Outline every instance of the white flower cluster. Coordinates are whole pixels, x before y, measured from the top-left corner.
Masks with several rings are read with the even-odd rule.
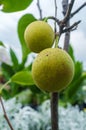
[[[15,130],[51,130],[50,110],[50,102],[49,100],[44,102],[38,109],[39,110],[35,110],[28,106],[26,106],[22,107],[22,104],[18,103],[17,103],[15,98],[12,99],[8,101],[4,101],[3,100],[6,111],[6,112],[11,123],[14,129]],[[78,106],[74,107],[73,107],[70,105],[69,104],[67,108],[59,107],[59,126],[60,130],[86,130],[86,113],[82,111],[79,111],[79,110]],[[0,104],[0,130],[10,130],[10,129],[4,117],[2,109]]]

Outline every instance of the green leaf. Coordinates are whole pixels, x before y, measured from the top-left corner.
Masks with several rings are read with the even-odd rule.
[[[2,72],[6,80],[10,80],[8,79],[14,74],[13,67],[12,66],[5,63],[3,63],[1,64]]]
[[[75,61],[75,71],[74,80],[76,80],[82,75],[83,69],[82,62],[77,61],[76,63]]]
[[[30,86],[29,85],[30,90],[34,93],[41,93],[42,92],[35,84]]]
[[[14,51],[10,48],[10,52],[11,58],[14,68],[17,68],[18,66],[18,60],[16,56]]]
[[[75,61],[74,52],[72,46],[70,44],[68,52],[71,57],[75,63]]]
[[[69,99],[73,97],[73,95],[77,92],[80,87],[82,83],[83,79],[81,76],[80,78],[71,84],[69,86],[66,92],[67,92],[67,94],[69,97]]]
[[[0,41],[0,46],[1,46],[5,47],[2,41]]]
[[[8,99],[12,97],[11,96],[10,92],[5,89],[2,90],[2,94],[1,94],[3,98],[4,96],[4,99]]]
[[[30,71],[21,71],[19,72],[18,72],[14,75],[11,77],[11,81],[18,84],[23,85],[33,85],[34,83],[33,78],[32,80],[32,75]]]
[[[76,96],[78,92],[81,87],[84,80],[84,79],[81,75],[81,77],[71,84],[69,85],[65,92],[66,100],[72,103],[75,101],[74,96],[75,98],[75,94]]]
[[[33,0],[0,0],[0,4],[3,5],[2,11],[5,12],[9,13],[23,10],[27,8],[31,3]]]
[[[32,22],[36,20],[33,15],[29,14],[25,14],[25,15],[21,17],[18,23],[18,33],[19,39],[21,44],[22,50],[23,59],[27,56],[30,51],[27,47],[24,39],[24,32],[27,26],[28,25]]]
[[[66,101],[72,103],[76,101],[75,97],[80,89],[82,85],[84,80],[85,80],[86,77],[84,73],[83,75],[83,67],[81,62],[77,61],[78,62],[74,62],[75,68],[75,72],[74,77],[72,81],[68,87],[65,91],[64,93],[65,95]]]

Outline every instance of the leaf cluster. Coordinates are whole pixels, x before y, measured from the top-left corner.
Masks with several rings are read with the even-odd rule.
[[[74,77],[72,81],[69,86],[68,86],[66,90],[64,90],[61,94],[61,98],[65,103],[69,102],[73,105],[78,104],[78,105],[82,102],[84,102],[85,98],[84,93],[83,86],[86,85],[86,81],[85,83],[86,79],[86,72],[84,71],[82,62],[76,60],[75,58],[73,49],[71,45],[69,47],[69,51],[68,51],[70,55],[74,62],[75,68],[75,72]]]

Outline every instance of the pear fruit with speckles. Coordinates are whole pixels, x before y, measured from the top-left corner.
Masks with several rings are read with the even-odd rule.
[[[66,51],[59,48],[49,48],[47,49],[46,49],[40,52],[35,59],[32,66],[32,73],[33,79],[35,83],[38,87],[39,88],[42,90],[49,92],[58,92],[62,90],[68,86],[71,82],[73,78],[74,74],[74,64],[72,59],[68,53]]]
[[[52,47],[52,46],[54,42],[54,32],[51,26],[47,23],[43,21],[36,21],[34,22],[33,22],[26,27],[24,35],[25,41],[27,45],[28,48],[33,52],[38,53],[44,49]]]

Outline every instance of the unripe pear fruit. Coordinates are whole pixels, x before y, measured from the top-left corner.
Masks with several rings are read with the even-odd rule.
[[[35,59],[32,66],[32,73],[33,79],[36,85],[42,90],[50,92],[58,92],[62,90],[69,85],[73,78],[74,74],[74,64],[72,59],[66,51],[59,48],[49,48],[47,49],[46,49],[40,52]]]
[[[52,46],[54,42],[54,32],[50,25],[47,23],[43,21],[37,21],[33,22],[27,26],[24,34],[25,41],[27,45],[28,48],[33,52],[38,53],[43,50],[43,49],[52,47]]]

